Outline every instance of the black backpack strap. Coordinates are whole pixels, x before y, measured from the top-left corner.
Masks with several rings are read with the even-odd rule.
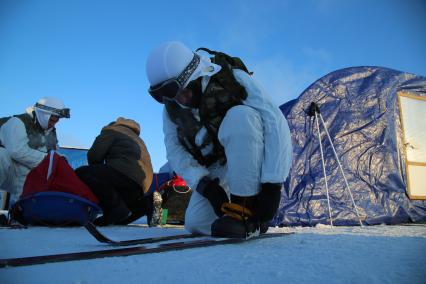
[[[205,51],[212,55],[214,55],[211,59],[212,63],[216,64],[221,66],[222,68],[218,73],[213,76],[224,88],[230,91],[230,93],[238,97],[242,100],[245,100],[247,97],[247,93],[244,87],[239,84],[235,78],[233,73],[233,69],[239,69],[251,75],[252,73],[249,72],[244,64],[240,58],[236,57],[232,57],[225,53],[211,50],[207,48],[202,47],[197,49]]]
[[[230,69],[240,69],[251,75],[254,73],[248,70],[246,66],[243,62],[239,57],[234,57],[222,52],[215,51],[204,47],[199,47],[201,48],[196,49],[196,51],[202,50],[214,56],[212,62],[222,66],[221,63],[223,64],[227,64]]]
[[[197,52],[200,50],[204,51],[212,55],[216,55],[218,53],[217,51],[213,51],[207,48],[203,47],[200,47],[196,49],[196,53]]]

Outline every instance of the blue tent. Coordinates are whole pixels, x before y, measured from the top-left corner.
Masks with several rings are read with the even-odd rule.
[[[403,92],[415,96],[426,98],[426,78],[385,68],[375,67],[352,67],[332,72],[313,83],[296,100],[290,101],[280,107],[288,121],[292,136],[294,158],[292,167],[283,192],[279,211],[273,221],[274,225],[291,226],[313,226],[320,223],[330,224],[327,193],[323,171],[322,160],[324,162],[327,179],[331,214],[334,225],[359,225],[359,218],[365,224],[391,224],[426,221],[426,200],[410,200],[407,194],[407,184],[406,161],[398,95]],[[347,187],[319,116],[308,112],[313,102],[317,105],[330,136],[349,186],[350,191]],[[322,159],[318,136],[317,120],[319,124],[324,159]],[[353,202],[350,196],[351,191],[353,198]]]
[[[67,158],[67,160],[71,167],[75,169],[81,166],[87,165],[87,155],[88,149],[79,148],[71,147],[60,147],[58,151],[59,153]]]

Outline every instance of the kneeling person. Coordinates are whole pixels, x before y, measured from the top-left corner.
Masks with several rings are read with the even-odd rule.
[[[116,121],[111,123],[103,128],[100,134],[95,140],[87,155],[89,165],[81,167],[76,170],[77,175],[89,186],[100,201],[100,205],[104,214],[95,221],[96,225],[127,224],[147,214],[149,221],[152,210],[152,195],[146,196],[143,194],[148,191],[152,181],[153,171],[150,156],[143,140],[139,137],[140,131],[140,126],[136,121],[120,117]]]
[[[289,128],[284,116],[278,107],[272,103],[263,90],[256,82],[241,61],[221,53],[204,50],[216,56],[210,58],[194,52],[179,42],[167,42],[153,50],[147,60],[147,76],[151,86],[149,92],[153,98],[164,105],[163,118],[163,127],[168,161],[175,172],[182,176],[195,191],[192,195],[186,212],[185,221],[185,228],[193,233],[210,234],[216,236],[245,237],[258,232],[266,232],[269,222],[274,216],[279,206],[282,184],[288,175],[292,159],[292,148]]]
[[[29,172],[38,165],[45,157],[50,150],[56,150],[58,143],[55,126],[61,118],[70,118],[70,111],[60,99],[52,97],[43,97],[37,101],[34,105],[27,108],[25,113],[0,119],[0,189],[7,191],[11,194],[11,199],[16,202],[22,193],[25,180]]]

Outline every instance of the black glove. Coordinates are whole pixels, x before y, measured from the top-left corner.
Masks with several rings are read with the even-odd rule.
[[[263,183],[261,186],[261,190],[256,199],[255,204],[255,211],[260,222],[266,222],[272,220],[276,213],[280,204],[282,183]]]
[[[207,177],[203,177],[200,181],[196,189],[197,192],[203,196],[209,201],[213,208],[217,216],[221,217],[224,214],[221,209],[223,203],[229,202],[228,196],[223,188],[219,184],[219,180],[220,179],[216,178],[212,180]]]

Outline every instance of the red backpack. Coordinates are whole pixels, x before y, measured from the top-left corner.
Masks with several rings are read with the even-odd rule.
[[[98,198],[94,195],[89,187],[81,181],[67,161],[64,157],[57,154],[58,153],[53,152],[54,154],[49,153],[42,161],[39,165],[30,171],[26,178],[21,198],[24,198],[39,192],[62,192],[72,194],[86,199],[94,203],[99,203]]]
[[[52,152],[45,157],[39,165],[31,170],[27,176],[24,185],[23,192],[18,201],[11,207],[11,218],[22,224],[56,226],[83,225],[88,221],[93,221],[101,211],[100,207],[96,204],[100,202],[92,192],[90,188],[80,180],[65,158],[52,151]]]

